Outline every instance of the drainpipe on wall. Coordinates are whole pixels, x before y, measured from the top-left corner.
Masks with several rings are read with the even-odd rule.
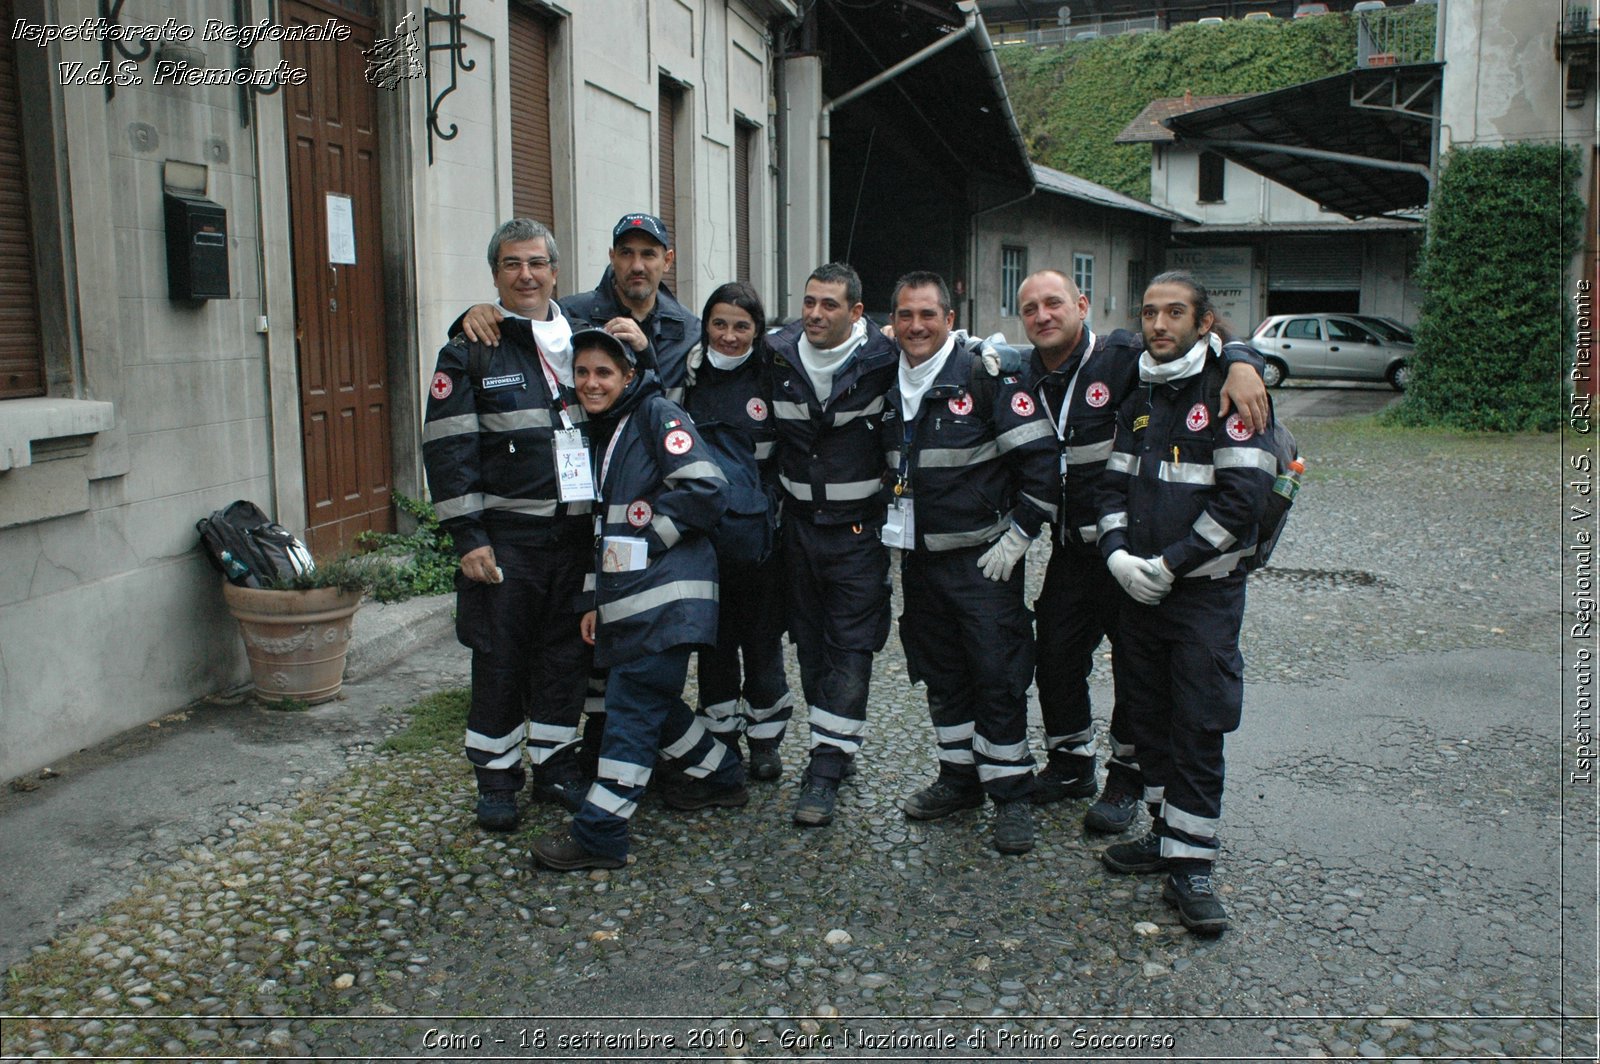
[[[965,22],[962,26],[870,79],[823,105],[819,114],[819,243],[823,261],[831,261],[830,232],[831,191],[830,184],[831,150],[831,113],[897,77],[902,73],[982,28],[975,3],[967,0],[961,6],[965,12]]]

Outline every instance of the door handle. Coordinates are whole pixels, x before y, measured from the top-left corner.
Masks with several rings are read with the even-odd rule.
[[[1336,345],[1330,345],[1329,350],[1331,352],[1337,352],[1341,349]]]

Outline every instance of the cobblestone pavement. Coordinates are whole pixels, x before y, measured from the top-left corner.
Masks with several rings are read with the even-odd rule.
[[[564,819],[552,806],[532,809],[517,834],[490,837],[470,821],[470,775],[456,750],[400,755],[376,749],[402,717],[368,704],[367,727],[342,730],[343,766],[287,776],[284,796],[240,803],[201,837],[141,841],[104,871],[130,880],[10,970],[0,1001],[4,1055],[526,1059],[897,1059],[1238,1058],[1595,1059],[1595,791],[1563,787],[1559,447],[1555,438],[1477,439],[1309,421],[1296,427],[1311,473],[1273,566],[1253,579],[1245,630],[1248,684],[1243,729],[1232,737],[1220,880],[1234,928],[1217,940],[1190,936],[1160,899],[1157,878],[1111,876],[1096,857],[1106,840],[1081,831],[1081,801],[1041,809],[1038,848],[1017,859],[989,849],[987,810],[926,824],[905,820],[896,803],[935,771],[921,688],[910,687],[896,638],[876,662],[862,772],[845,786],[834,826],[802,831],[789,823],[805,729],[786,740],[784,780],[754,785],[747,809],[679,815],[647,801],[636,820],[635,862],[616,872],[557,874],[529,869],[527,842]],[[416,690],[464,683],[465,651],[439,644],[392,672],[386,682]],[[1096,705],[1109,703],[1108,665],[1096,669]],[[357,684],[340,712],[378,696]]]

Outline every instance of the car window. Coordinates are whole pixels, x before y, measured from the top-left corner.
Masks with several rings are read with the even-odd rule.
[[[1318,320],[1311,318],[1291,319],[1285,326],[1283,334],[1284,339],[1304,339],[1317,340],[1321,338]]]
[[[1379,342],[1370,332],[1353,322],[1329,317],[1326,322],[1328,328],[1330,339],[1372,344]]]
[[[1363,325],[1373,330],[1385,339],[1407,343],[1414,343],[1412,334],[1399,325],[1381,318],[1373,317],[1362,317],[1360,320]]]
[[[1258,326],[1254,335],[1258,338],[1270,338],[1275,337],[1283,324],[1281,320],[1277,320],[1269,319]]]

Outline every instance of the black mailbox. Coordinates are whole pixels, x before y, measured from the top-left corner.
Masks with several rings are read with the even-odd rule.
[[[202,300],[230,297],[228,261],[226,211],[221,205],[201,197],[167,191],[165,195],[165,216],[170,299]]]

